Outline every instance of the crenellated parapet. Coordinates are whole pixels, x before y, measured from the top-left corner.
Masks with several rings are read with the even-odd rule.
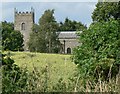
[[[27,11],[25,12],[18,11],[15,7],[14,11],[15,15],[32,15],[30,14],[34,15],[34,9],[32,7],[30,12]]]
[[[32,14],[32,12],[25,11],[27,12],[15,12],[16,15],[25,15]]]

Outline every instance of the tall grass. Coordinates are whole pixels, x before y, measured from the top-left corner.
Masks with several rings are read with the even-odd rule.
[[[69,77],[66,81],[65,79],[61,77],[56,83],[57,84],[51,84],[50,78],[52,77],[50,76],[48,70],[49,72],[48,67],[42,68],[40,72],[35,66],[33,70],[31,73],[29,73],[28,85],[27,90],[32,92],[119,92],[120,88],[119,90],[120,84],[120,77],[117,75],[115,79],[111,79],[108,81],[102,81],[100,77],[98,80],[98,82],[93,81],[89,80],[89,79],[84,82],[83,83],[84,79],[80,79],[80,75],[76,73],[77,74],[75,74],[71,77]]]

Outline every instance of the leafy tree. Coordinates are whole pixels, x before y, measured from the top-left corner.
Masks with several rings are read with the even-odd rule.
[[[110,19],[110,18],[114,18],[115,20],[120,19],[120,1],[118,2],[99,2],[96,4],[96,8],[93,13],[92,18],[94,22],[97,21],[104,21],[102,20],[107,21],[111,20]]]
[[[53,17],[54,11],[55,10],[46,10],[42,16],[39,20],[39,25],[36,25],[33,27],[33,31],[36,31],[36,33],[34,32],[32,33],[30,39],[29,44],[29,48],[31,51],[46,52],[52,53],[57,52],[59,51],[59,47],[60,43],[58,39],[58,34],[60,33],[57,33],[58,29],[58,25],[56,21],[55,20],[54,15]],[[32,42],[33,40],[34,42],[34,43]]]
[[[80,35],[80,42],[82,42],[82,45],[75,49],[73,59],[75,63],[79,65],[79,68],[82,76],[86,78],[88,77],[88,76],[99,79],[98,78],[101,73],[103,80],[107,80],[106,79],[111,77],[115,77],[118,72],[120,64],[120,26],[118,21],[114,20],[111,20],[107,22],[102,21],[91,25],[88,30],[83,31]]]
[[[120,69],[120,2],[99,2],[96,4],[96,8],[94,11],[92,16],[93,22],[88,29],[89,30],[84,30],[80,35],[80,39],[79,39],[82,44],[77,48],[74,51],[73,59],[76,64],[78,64],[81,74],[82,77],[87,79],[88,78],[90,77],[93,81],[92,77],[93,78],[97,80],[100,75],[102,78],[102,80],[105,80],[112,77],[115,77]]]
[[[15,31],[14,29],[14,25],[12,23],[2,22],[2,31],[1,29],[2,33],[2,45],[4,50],[10,50],[14,51],[19,50],[23,50],[23,36],[19,31]]]
[[[58,42],[59,44],[58,38],[58,34],[56,33],[58,29],[58,25],[56,21],[55,20],[54,15],[53,17],[54,11],[55,10],[46,10],[42,16],[39,21],[40,27],[42,32],[46,32],[44,34],[46,35],[44,36],[46,41],[46,45],[48,49],[48,52],[54,52],[55,48],[56,49]]]
[[[59,29],[59,31],[74,31],[86,29],[86,26],[84,25],[80,22],[74,21],[69,20],[71,19],[66,18],[64,23],[60,22]]]
[[[46,35],[42,34],[45,32],[41,33],[43,32],[39,32],[40,28],[39,25],[34,25],[34,26],[33,30],[36,32],[32,32],[30,35],[29,46],[30,51],[35,52],[35,51],[38,52],[44,52],[48,51],[44,48],[46,48],[46,43],[45,45],[46,41],[44,37]]]

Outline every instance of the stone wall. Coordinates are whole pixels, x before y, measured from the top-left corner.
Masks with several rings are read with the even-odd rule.
[[[79,44],[77,39],[59,39],[63,46],[62,54],[63,53],[68,54],[72,53],[74,48],[78,46]],[[71,51],[69,53],[69,48]],[[64,47],[65,47],[65,48],[64,49]]]

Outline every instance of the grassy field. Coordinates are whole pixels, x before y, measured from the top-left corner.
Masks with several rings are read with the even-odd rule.
[[[30,71],[34,70],[33,69],[33,67],[36,67],[40,72],[42,68],[43,69],[47,67],[48,71],[49,78],[51,83],[59,82],[57,81],[61,78],[62,78],[67,81],[68,78],[73,76],[76,71],[76,69],[77,69],[75,64],[73,63],[71,59],[71,55],[55,54],[38,53],[23,52],[10,52],[10,54],[8,55],[10,55],[13,60],[14,58],[15,63],[21,67],[23,67],[27,66],[27,69]],[[9,52],[4,52],[7,53]]]
[[[113,91],[118,92],[120,84],[119,86],[119,82],[118,77],[117,75],[115,79],[110,79],[110,81],[102,81],[100,77],[98,80],[98,82],[92,81],[88,79],[87,80],[80,78],[80,74],[78,74],[77,66],[73,63],[71,59],[71,55],[55,54],[36,53],[24,52],[3,52],[5,53],[11,57],[13,60],[14,58],[15,63],[23,69],[25,68],[29,70],[27,72],[33,76],[27,75],[28,79],[28,83],[27,87],[28,91],[47,91],[51,92],[56,91],[60,92],[61,91],[66,91],[71,92],[75,91],[93,92],[106,92]],[[62,80],[60,83],[60,79],[62,78]],[[36,69],[37,69],[37,71],[33,71]],[[40,75],[37,74],[41,73],[40,74]],[[43,73],[41,72],[44,71]]]

